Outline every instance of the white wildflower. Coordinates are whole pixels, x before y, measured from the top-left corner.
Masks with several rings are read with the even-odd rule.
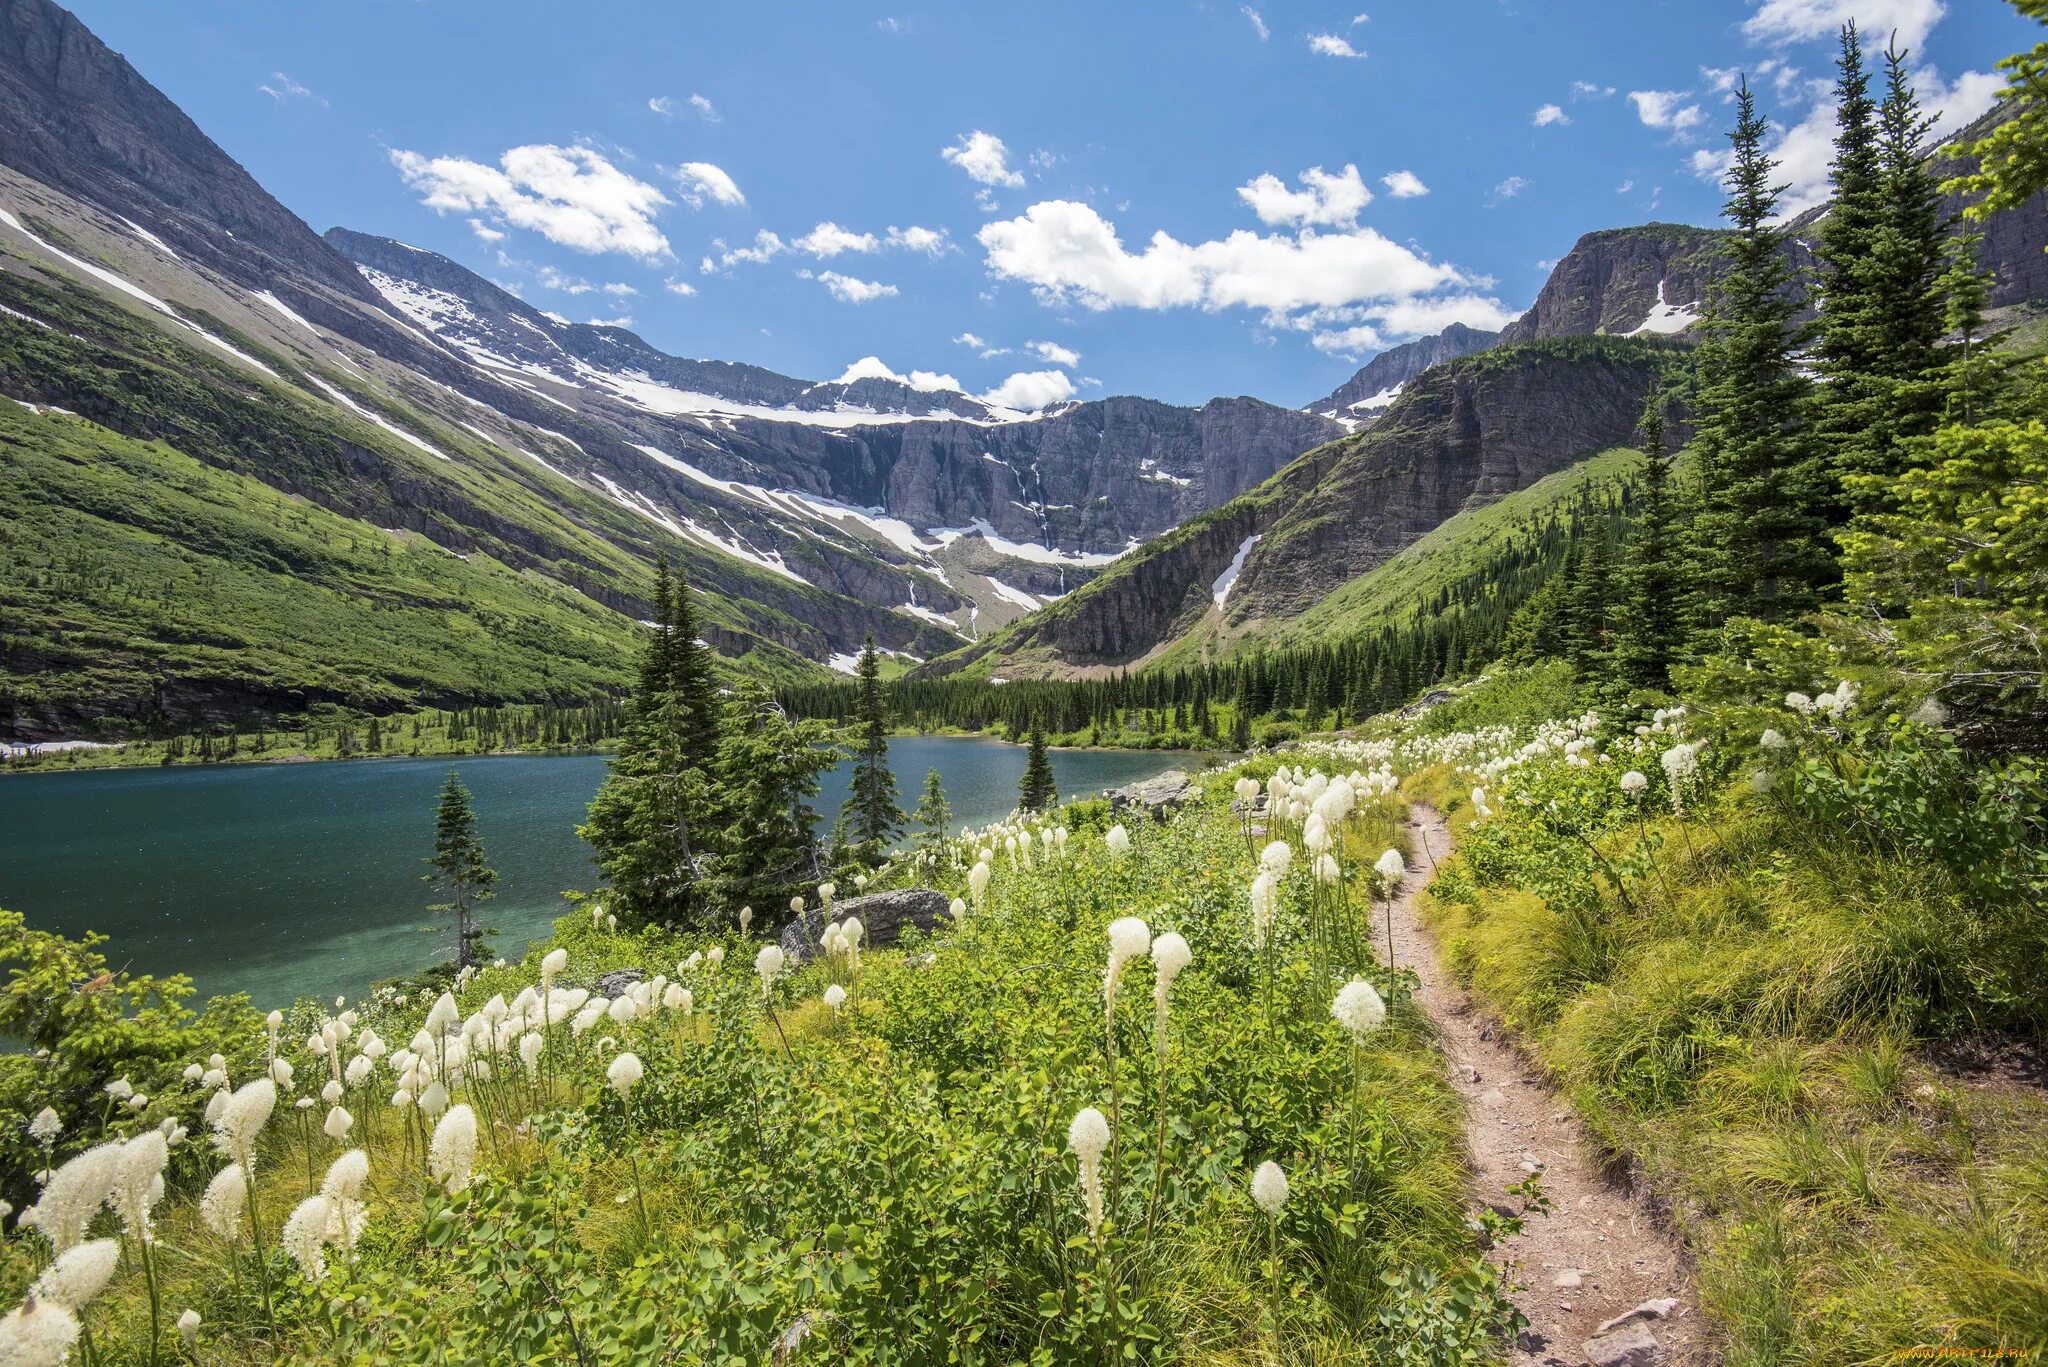
[[[1105,846],[1111,857],[1120,857],[1129,851],[1130,843],[1130,836],[1123,824],[1119,823],[1109,828],[1105,835]]]
[[[203,1320],[196,1310],[188,1308],[181,1313],[176,1323],[176,1327],[187,1353],[195,1356],[199,1330]]]
[[[1076,1115],[1069,1128],[1068,1145],[1079,1161],[1081,1185],[1091,1237],[1098,1236],[1104,1215],[1100,1164],[1111,1138],[1108,1122],[1101,1112],[1093,1107],[1086,1107]]]
[[[429,1154],[429,1170],[451,1196],[466,1189],[470,1182],[477,1153],[477,1122],[471,1107],[465,1103],[452,1106],[440,1120],[434,1131]]]
[[[326,1274],[325,1247],[329,1225],[334,1213],[332,1199],[324,1195],[316,1194],[302,1200],[288,1218],[280,1236],[280,1244],[298,1265],[303,1276],[310,1281],[317,1282],[323,1280]]]
[[[1648,787],[1648,779],[1640,770],[1630,770],[1623,775],[1620,781],[1621,791],[1633,797],[1642,794]]]
[[[1290,1195],[1289,1183],[1282,1168],[1275,1162],[1267,1160],[1257,1168],[1251,1182],[1251,1195],[1258,1208],[1270,1219],[1277,1220]]]
[[[199,1209],[203,1223],[221,1237],[233,1241],[238,1236],[240,1223],[246,1207],[248,1185],[244,1169],[237,1163],[230,1163],[212,1177],[201,1198]]]
[[[247,1083],[230,1095],[213,1122],[215,1147],[222,1154],[241,1166],[245,1172],[253,1172],[256,1141],[274,1110],[277,1100],[277,1089],[271,1080],[266,1078]]]
[[[837,983],[829,985],[822,995],[823,1001],[836,1015],[847,999],[846,989]]]
[[[79,1337],[82,1328],[77,1318],[67,1308],[39,1299],[31,1293],[19,1307],[0,1319],[0,1361],[25,1367],[63,1367]]]
[[[755,970],[761,982],[764,999],[770,997],[775,978],[783,971],[786,956],[778,944],[772,942],[762,946],[755,959]]]
[[[644,1069],[636,1054],[629,1051],[621,1053],[611,1062],[606,1072],[607,1083],[623,1099],[644,1075]]]
[[[104,1238],[83,1242],[66,1250],[36,1279],[31,1289],[34,1297],[74,1312],[79,1311],[99,1296],[113,1276],[120,1258],[121,1246],[119,1240]]]
[[[1357,1043],[1384,1026],[1387,1012],[1383,1000],[1372,986],[1362,978],[1355,977],[1336,994],[1331,1007],[1332,1015]]]
[[[353,1124],[353,1117],[346,1109],[339,1105],[334,1105],[329,1111],[323,1123],[323,1130],[331,1140],[339,1142],[345,1138]]]

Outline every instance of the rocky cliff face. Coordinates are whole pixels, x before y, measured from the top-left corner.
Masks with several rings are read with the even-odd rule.
[[[1720,231],[1673,224],[1655,224],[1587,233],[1555,267],[1529,310],[1501,332],[1501,345],[1567,335],[1676,333],[1694,321],[1705,299]]]
[[[1074,595],[1016,624],[996,639],[924,667],[933,673],[971,666],[1003,675],[1069,677],[1135,664],[1207,620],[1230,626],[1297,616],[1341,584],[1374,568],[1457,512],[1490,503],[1594,452],[1630,442],[1647,398],[1675,358],[1680,344],[1662,338],[1575,339],[1506,346],[1431,369],[1410,384],[1373,429],[1311,451],[1254,491],[1145,546]]]
[[[1306,406],[1305,411],[1322,414],[1348,423],[1367,424],[1380,418],[1404,385],[1432,367],[1486,349],[1499,340],[1501,334],[1453,323],[1441,333],[1392,347],[1372,359],[1350,379],[1326,397]]]

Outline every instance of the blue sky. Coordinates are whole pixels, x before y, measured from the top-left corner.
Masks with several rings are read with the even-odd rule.
[[[1996,60],[2040,35],[1996,0],[1343,0],[1336,3],[1041,3],[1003,6],[906,0],[738,5],[424,0],[77,0],[79,16],[317,230],[339,224],[441,251],[564,317],[624,320],[659,348],[830,380],[871,355],[896,372],[1029,406],[1057,397],[1139,393],[1183,403],[1240,392],[1297,405],[1329,391],[1377,349],[1458,320],[1492,327],[1528,306],[1552,262],[1584,231],[1652,220],[1712,222],[1731,73],[1748,70],[1785,138],[1786,177],[1805,201],[1824,187],[1832,33],[1845,15],[1908,40],[1926,95],[1966,117],[1990,105]]]

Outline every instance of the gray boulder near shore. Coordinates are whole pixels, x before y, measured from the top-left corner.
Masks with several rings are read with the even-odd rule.
[[[895,945],[908,925],[928,932],[949,911],[950,899],[942,892],[924,887],[873,892],[834,902],[827,915],[825,908],[807,905],[801,916],[783,928],[779,942],[786,956],[796,964],[818,957],[818,942],[827,924],[852,916],[860,919],[865,930],[863,947]]]

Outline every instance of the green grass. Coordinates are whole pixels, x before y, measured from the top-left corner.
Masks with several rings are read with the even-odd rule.
[[[1681,820],[1660,803],[1642,829],[1626,820],[1600,841],[1631,889],[1626,904],[1595,876],[1586,894],[1538,894],[1559,851],[1512,810],[1474,828],[1464,778],[1440,768],[1411,782],[1411,791],[1449,809],[1466,845],[1434,886],[1425,914],[1458,972],[1564,1087],[1599,1144],[1646,1175],[1699,1257],[1698,1286],[1733,1364],[1870,1364],[1925,1344],[2044,1351],[2048,1341],[2048,1093],[2009,1076],[1961,1074],[1943,1065],[1942,1041],[1983,1028],[2027,1028],[2026,981],[2039,969],[2040,935],[1974,902],[1943,867],[1819,830],[1742,783]]]

